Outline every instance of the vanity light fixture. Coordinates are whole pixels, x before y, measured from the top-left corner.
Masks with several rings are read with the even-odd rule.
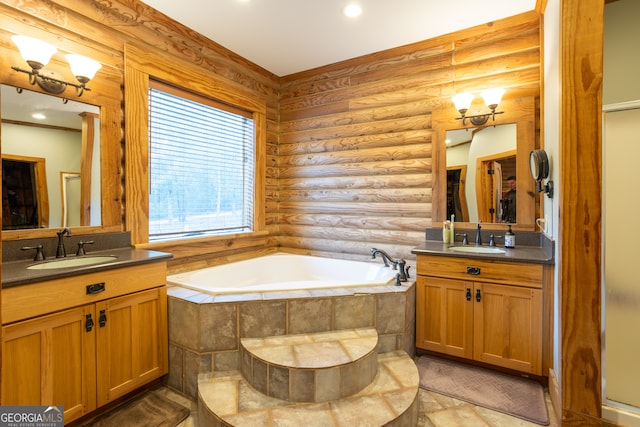
[[[81,97],[85,90],[91,90],[86,84],[94,77],[96,73],[101,67],[100,63],[90,58],[79,55],[72,54],[64,55],[70,66],[71,70],[79,83],[69,82],[65,80],[56,72],[43,69],[49,62],[51,58],[57,51],[55,47],[48,43],[31,37],[18,35],[10,37],[17,46],[21,55],[30,67],[31,71],[14,66],[10,67],[16,71],[25,73],[29,75],[29,83],[32,85],[38,84],[41,88],[47,92],[57,94],[63,93],[67,86],[73,86],[77,97]]]
[[[475,96],[470,93],[461,93],[454,96],[452,100],[461,117],[457,117],[456,120],[462,120],[463,125],[465,125],[467,118],[474,126],[479,126],[485,124],[490,117],[495,122],[495,115],[504,113],[504,111],[495,111],[505,92],[504,88],[493,88],[485,90],[480,94],[484,101],[484,102],[491,111],[490,113],[471,115],[466,115],[466,113],[470,107]]]

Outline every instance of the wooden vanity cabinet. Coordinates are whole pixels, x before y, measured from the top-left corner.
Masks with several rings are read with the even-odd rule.
[[[96,304],[96,314],[98,321],[96,350],[97,382],[97,405],[101,406],[167,373],[167,344],[166,299],[166,288],[162,287],[112,299]],[[105,328],[98,326],[103,315],[107,319]]]
[[[65,421],[74,420],[96,408],[95,381],[96,364],[95,359],[95,334],[85,332],[86,316],[94,317],[92,306],[84,306],[8,325],[3,327],[2,372],[2,405],[64,405]]]
[[[506,262],[456,257],[417,255],[416,310],[416,348],[474,360],[537,375],[547,375],[550,340],[549,299],[544,290],[545,278],[549,271],[541,264]]]
[[[2,328],[2,405],[64,405],[66,423],[73,421],[163,375],[168,372],[168,345],[166,299],[166,262],[159,262],[9,288],[2,291],[3,319],[10,319]],[[36,298],[39,292],[48,304],[33,303],[20,310],[16,308],[30,298]],[[94,294],[87,294],[87,285],[103,284],[105,290]],[[32,317],[34,304],[40,306],[40,312],[48,306],[53,309]],[[85,301],[82,305],[70,307],[79,301]]]

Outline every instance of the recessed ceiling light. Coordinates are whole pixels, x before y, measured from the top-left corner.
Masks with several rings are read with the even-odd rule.
[[[32,114],[32,116],[34,119],[43,120],[47,118],[45,114],[41,113],[36,113]]]
[[[362,12],[362,8],[357,4],[352,3],[352,4],[347,5],[343,10],[344,15],[348,17],[353,18],[360,16]]]

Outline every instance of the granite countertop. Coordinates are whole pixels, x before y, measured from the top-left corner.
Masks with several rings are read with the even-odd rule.
[[[172,254],[162,252],[126,247],[87,252],[87,255],[80,257],[69,255],[65,258],[49,258],[44,261],[22,260],[2,263],[2,287],[4,288],[55,279],[97,272],[130,266],[168,260],[172,258]],[[54,262],[58,260],[68,260],[78,258],[96,257],[97,256],[115,256],[115,259],[103,263],[90,265],[50,269],[26,269],[30,265]]]
[[[554,264],[554,248],[553,241],[548,238],[543,234],[531,232],[522,232],[518,233],[518,238],[523,244],[516,244],[515,248],[505,248],[502,244],[495,247],[504,251],[504,253],[489,253],[455,252],[450,248],[465,246],[458,242],[454,244],[444,244],[441,237],[442,233],[441,229],[429,229],[426,234],[426,241],[412,250],[412,253],[418,255],[430,255],[491,260],[513,262],[520,262],[542,264]],[[483,240],[488,242],[488,236],[485,236],[483,230]],[[461,230],[468,232],[471,237],[473,230]],[[468,247],[472,248],[475,245],[471,242]],[[490,248],[486,244],[481,247]]]

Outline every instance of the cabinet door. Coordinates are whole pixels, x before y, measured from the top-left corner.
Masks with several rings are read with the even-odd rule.
[[[542,345],[542,290],[521,287],[480,283],[476,283],[474,294],[475,307],[474,312],[474,359],[484,362],[538,375],[541,375]],[[478,294],[480,301],[475,301]]]
[[[64,422],[70,422],[91,411],[96,408],[95,389],[95,331],[87,325],[88,319],[95,321],[93,305],[86,306],[9,325],[3,327],[2,358],[2,405],[33,405],[64,406]]]
[[[112,299],[96,304],[97,328],[97,373],[98,405],[102,405],[136,389],[140,386],[167,373],[168,361],[167,323],[166,310],[166,288],[162,287]]]
[[[416,284],[416,347],[423,349],[444,353],[460,357],[471,358],[473,353],[473,301],[469,298],[472,294],[473,283],[467,281],[418,276]]]

